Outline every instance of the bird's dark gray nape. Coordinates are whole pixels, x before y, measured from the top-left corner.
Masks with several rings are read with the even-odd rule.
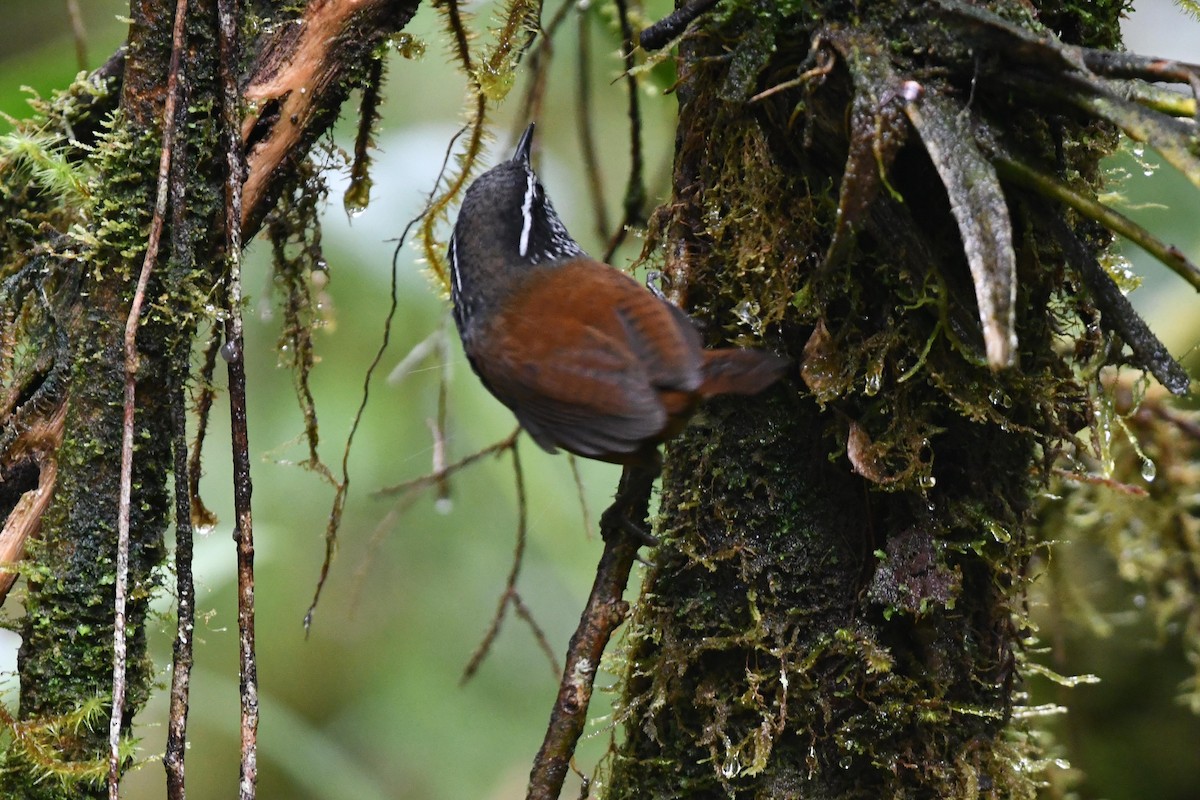
[[[532,142],[533,135],[535,127],[535,123],[530,123],[521,137],[517,144],[512,161],[520,163],[526,166],[530,165]]]

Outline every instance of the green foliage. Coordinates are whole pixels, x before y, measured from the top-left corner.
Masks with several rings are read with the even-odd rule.
[[[1175,0],[1177,6],[1193,17],[1200,19],[1200,3],[1195,0]]]
[[[73,85],[47,101],[36,97],[30,101],[35,113],[31,118],[21,121],[10,120],[14,129],[0,137],[0,279],[16,273],[26,262],[43,226],[65,231],[86,221],[93,211],[95,166],[86,156],[91,150],[78,139],[92,137],[99,123],[88,115],[104,116],[114,100],[107,83],[94,81],[81,76]]]

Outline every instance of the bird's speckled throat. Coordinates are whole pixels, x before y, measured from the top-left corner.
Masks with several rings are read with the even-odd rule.
[[[448,254],[455,319],[461,333],[467,335],[471,321],[483,305],[502,301],[507,288],[513,285],[513,273],[537,266],[548,266],[586,254],[569,234],[554,209],[529,162],[531,128],[522,139],[513,158],[498,165],[476,179],[467,190],[451,237]]]

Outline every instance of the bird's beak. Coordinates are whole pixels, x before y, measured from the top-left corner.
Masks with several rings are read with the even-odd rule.
[[[535,125],[534,123],[530,123],[518,142],[512,160],[525,166],[530,166],[532,141]]]

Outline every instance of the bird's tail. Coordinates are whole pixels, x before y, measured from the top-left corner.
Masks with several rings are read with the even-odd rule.
[[[704,351],[703,378],[698,393],[704,397],[722,394],[753,395],[765,389],[781,377],[792,363],[789,359],[764,350],[728,348]]]

